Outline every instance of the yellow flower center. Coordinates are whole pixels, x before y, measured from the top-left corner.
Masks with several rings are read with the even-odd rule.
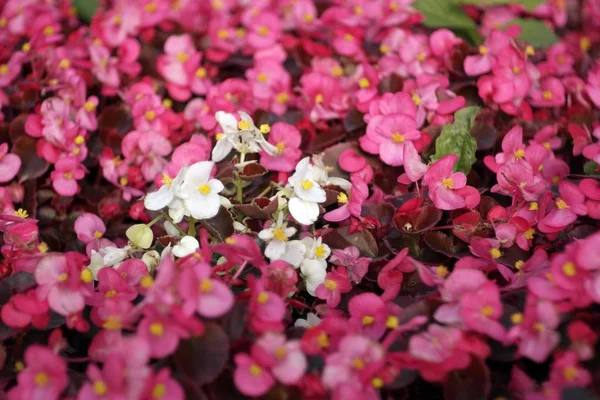
[[[418,106],[419,105],[421,104],[422,100],[420,96],[416,94],[413,94],[412,96],[412,100],[414,104]]]
[[[264,292],[262,292],[258,295],[257,300],[257,302],[260,304],[264,304],[268,301],[269,297],[268,293]]]
[[[479,52],[481,55],[485,55],[488,54],[489,51],[487,47],[482,45],[480,46],[479,47]]]
[[[67,280],[68,278],[68,274],[64,272],[62,273],[58,276],[58,280],[59,282],[63,282]]]
[[[310,180],[307,179],[302,182],[301,185],[302,186],[304,190],[310,190],[314,185],[314,183]]]
[[[366,326],[370,325],[374,323],[374,317],[367,315],[362,318],[362,324]]]
[[[195,71],[195,75],[198,79],[202,79],[206,77],[207,76],[207,72],[205,68],[201,67]]]
[[[152,323],[149,328],[150,333],[155,336],[162,336],[164,333],[164,328],[163,324],[156,322],[154,323]]]
[[[167,391],[166,386],[165,384],[160,383],[155,385],[152,391],[152,395],[155,399],[159,399],[164,397],[165,396]]]
[[[515,264],[515,268],[518,270],[520,270],[525,263],[523,260],[518,260]]]
[[[107,393],[108,389],[106,384],[103,381],[99,380],[100,381],[95,381],[93,384],[93,389],[94,393],[98,396],[103,396]]]
[[[212,291],[213,289],[213,284],[211,280],[207,278],[206,278],[202,280],[199,285],[199,290],[202,292],[208,293]]]
[[[361,78],[359,81],[359,87],[363,89],[369,88],[370,87],[370,83],[368,79],[364,78]]]
[[[551,91],[547,90],[544,90],[542,94],[543,99],[547,101],[551,100],[553,97],[553,95]]]
[[[284,232],[281,228],[276,228],[273,233],[274,238],[281,241],[287,241],[288,239]]]
[[[256,77],[257,81],[263,83],[265,83],[267,81],[268,77],[266,74],[261,72]]]
[[[586,36],[582,36],[580,40],[579,45],[582,52],[588,52],[591,47],[592,44],[590,38]]]
[[[397,2],[393,1],[391,2],[390,2],[388,6],[390,10],[395,11],[398,9],[398,5]]]
[[[324,100],[324,96],[320,93],[315,96],[315,103],[318,104],[322,103]]]
[[[416,58],[419,62],[423,62],[425,60],[426,56],[426,54],[422,52],[418,54]]]
[[[452,189],[454,185],[454,179],[452,178],[446,178],[442,180],[442,182],[443,186],[447,189]]]
[[[358,15],[362,15],[364,12],[363,8],[360,6],[355,6],[353,10],[354,12],[354,14]]]
[[[217,139],[215,140],[219,140],[221,139],[225,136],[224,133],[218,133],[219,134],[216,134],[215,138]]]
[[[211,3],[213,8],[216,10],[220,10],[223,6],[223,5],[222,1],[216,0]]]
[[[85,142],[85,138],[81,135],[79,135],[75,137],[74,142],[75,144],[80,145],[84,144]]]
[[[348,33],[347,32],[344,36],[344,39],[347,41],[352,41],[354,40],[354,36]]]
[[[48,244],[46,242],[42,241],[37,247],[40,253],[46,253],[49,249]]]
[[[365,366],[364,361],[360,358],[355,358],[352,362],[352,367],[357,370],[360,370],[364,369]]]
[[[337,288],[337,284],[335,281],[328,279],[324,281],[324,285],[328,290],[333,291]]]
[[[46,26],[43,31],[43,33],[45,36],[49,36],[54,34],[55,30],[54,27],[50,26]]]
[[[252,364],[249,369],[250,373],[255,376],[259,376],[262,372],[262,371],[261,367],[256,364]]]
[[[27,42],[22,45],[22,51],[26,53],[28,53],[31,49],[31,44],[28,42]]]
[[[173,105],[173,101],[171,99],[167,98],[166,98],[162,100],[162,103],[163,107],[168,108],[166,109],[171,109]]]
[[[122,326],[119,318],[115,316],[108,316],[102,326],[104,329],[111,330],[120,330]]]
[[[442,278],[446,277],[449,273],[449,271],[447,267],[443,265],[439,265],[436,269],[436,274],[437,276]]]
[[[303,15],[303,19],[306,23],[310,23],[314,21],[314,16],[312,14],[308,14],[308,13]]]
[[[49,377],[47,373],[43,372],[40,372],[36,374],[34,380],[36,385],[39,386],[44,386],[47,384],[48,384],[50,378]]]
[[[401,134],[397,132],[392,135],[392,141],[396,143],[402,143],[406,140],[405,139],[404,135]]]
[[[555,204],[556,204],[556,207],[561,210],[567,208],[569,208],[568,207],[567,203],[563,200],[562,199],[558,199]]]
[[[485,305],[487,306],[482,307],[480,311],[483,316],[489,317],[493,314],[494,310],[493,309],[490,305]]]
[[[391,315],[387,317],[386,323],[386,327],[389,329],[394,329],[398,327],[399,325],[399,320],[396,316],[392,315]]]
[[[286,356],[287,352],[286,348],[283,345],[275,350],[274,354],[276,358],[276,359],[281,360]]]
[[[263,134],[267,134],[269,133],[271,129],[270,125],[266,124],[261,124],[259,128],[260,132]]]
[[[263,25],[264,26],[260,26],[257,30],[257,33],[261,36],[266,36],[270,33],[269,28]]]
[[[238,122],[238,128],[241,130],[246,130],[250,129],[251,125],[250,122],[245,120],[242,120]]]
[[[68,180],[72,179],[73,177],[72,173],[71,172],[68,172],[64,173],[64,178]]]
[[[496,259],[501,257],[502,256],[502,252],[498,249],[497,248],[494,248],[490,249],[490,254],[493,259]]]
[[[63,69],[66,69],[70,67],[70,60],[65,58],[66,59],[62,59],[59,63],[59,67]]]
[[[158,7],[156,3],[152,2],[150,3],[148,3],[144,8],[146,12],[150,13],[154,13],[157,9]]]
[[[285,147],[285,143],[283,142],[278,142],[276,146],[278,153],[282,153],[284,151]]]
[[[576,275],[576,269],[574,263],[570,262],[566,262],[561,268],[565,276],[572,277]]]
[[[229,37],[229,33],[228,31],[224,29],[220,29],[217,33],[218,37],[221,39],[227,39]]]
[[[325,254],[326,254],[326,250],[325,246],[321,244],[315,248],[315,256],[318,258],[324,258]]]
[[[318,337],[317,339],[318,343],[321,348],[327,348],[329,345],[329,341],[328,336],[326,333],[322,332]]]
[[[14,212],[15,217],[16,216],[24,219],[28,217],[29,216],[26,210],[20,208]]]
[[[205,184],[198,186],[198,191],[203,194],[206,195],[207,195],[211,192],[211,188],[210,185],[206,184]]]
[[[513,313],[510,318],[512,323],[516,325],[521,323],[523,319],[523,314],[519,312],[515,313]]]
[[[525,151],[523,149],[519,149],[514,152],[514,156],[516,159],[520,159],[524,157],[525,155]]]
[[[2,17],[1,19],[0,17],[0,28],[2,28],[6,27],[8,20],[6,17]]]
[[[529,240],[533,239],[533,237],[536,232],[537,231],[533,228],[531,228],[524,232],[524,237]]]
[[[541,332],[545,331],[545,325],[543,323],[539,322],[533,325],[534,330],[541,333]]]
[[[385,44],[381,44],[379,49],[382,54],[386,54],[387,53],[390,51],[390,47],[389,46]]]
[[[374,377],[371,381],[372,386],[376,389],[379,389],[383,387],[384,385],[384,380],[378,377]]]
[[[529,207],[529,211],[537,211],[539,207],[537,202],[533,201],[534,202],[530,202]]]
[[[15,364],[15,370],[18,372],[22,371],[25,367],[24,363],[21,361],[16,361]]]
[[[286,103],[289,99],[289,95],[287,93],[281,92],[283,93],[279,93],[276,97],[276,101],[281,104],[282,104]]]
[[[563,369],[563,374],[564,378],[568,381],[574,381],[577,375],[577,370],[576,368],[572,366],[569,366]]]
[[[514,66],[512,70],[514,74],[519,74],[521,71],[520,67],[516,66]]]
[[[93,275],[91,271],[87,268],[86,268],[81,271],[80,276],[81,281],[82,281],[85,283],[89,283],[93,281]]]
[[[148,289],[153,286],[154,282],[154,280],[152,276],[150,275],[144,275],[140,281],[140,286],[145,289]]]
[[[166,173],[164,173],[162,174],[162,178],[161,180],[162,184],[169,186],[172,184],[173,180],[173,179],[169,177]]]
[[[348,196],[344,193],[342,192],[338,194],[337,199],[338,202],[344,204],[348,203]]]
[[[331,74],[335,77],[339,77],[343,75],[344,71],[340,66],[336,65],[334,66],[333,66],[331,70]]]
[[[107,298],[111,298],[117,295],[117,291],[113,289],[110,290],[105,293],[105,297]]]
[[[155,111],[151,110],[149,110],[145,112],[145,118],[149,121],[153,121],[155,119],[156,115]]]

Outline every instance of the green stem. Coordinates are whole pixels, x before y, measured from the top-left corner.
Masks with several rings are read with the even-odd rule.
[[[241,179],[240,180],[239,175],[236,174],[235,178],[236,194],[236,200],[237,200],[239,204],[243,204],[243,183]]]
[[[188,235],[194,237],[195,237],[196,231],[195,225],[196,221],[195,218],[194,218],[190,216],[188,222],[189,226],[188,231]]]
[[[164,218],[168,220],[180,233],[181,234],[185,236],[186,235],[187,235],[185,231],[184,231],[175,223],[174,223],[172,219],[169,215],[165,214],[164,213]]]
[[[157,217],[153,219],[150,223],[147,224],[148,227],[150,227],[157,222],[163,218],[163,215],[158,215]]]
[[[262,197],[268,193],[272,188],[272,182],[269,182],[269,184],[261,193],[256,196],[257,198]]]

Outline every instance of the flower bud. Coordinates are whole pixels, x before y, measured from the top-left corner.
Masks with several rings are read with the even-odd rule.
[[[126,232],[127,237],[131,243],[141,248],[145,249],[149,248],[152,244],[153,240],[153,233],[151,229],[145,224],[137,224],[128,228]]]

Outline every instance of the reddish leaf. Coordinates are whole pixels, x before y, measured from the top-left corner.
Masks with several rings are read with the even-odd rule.
[[[14,143],[11,151],[19,156],[21,159],[22,164],[18,175],[20,184],[28,180],[38,178],[47,172],[49,165],[47,161],[39,157],[38,157],[36,149],[36,139],[26,135],[21,135]]]
[[[468,244],[473,236],[488,237],[492,228],[488,222],[482,220],[480,214],[477,212],[468,212],[457,217],[453,219],[453,234],[461,240]]]
[[[428,205],[420,208],[416,213],[404,214],[397,214],[393,220],[397,229],[405,233],[412,234],[423,232],[435,226],[440,220],[443,214],[443,212],[432,205]]]
[[[21,136],[26,135],[24,127],[26,121],[28,117],[28,114],[21,114],[14,119],[10,124],[8,132],[10,138],[13,143]]]
[[[252,163],[245,166],[242,170],[239,175],[241,179],[248,181],[252,181],[268,173],[268,171],[265,167],[260,164],[256,163]]]
[[[444,400],[483,400],[487,399],[490,391],[490,373],[485,363],[480,358],[472,357],[470,365],[466,369],[452,372],[448,375],[444,384]]]
[[[447,256],[455,258],[459,258],[464,256],[468,254],[467,246],[461,242],[455,244],[452,238],[445,234],[439,231],[432,231],[424,234],[423,238],[427,246],[436,252],[443,254]]]
[[[221,327],[215,323],[208,323],[205,327],[205,331],[203,335],[199,337],[195,337],[181,342],[173,358],[177,369],[200,385],[209,383],[216,379],[221,373],[227,363],[229,356],[229,339]]]
[[[323,242],[327,244],[332,248],[342,249],[352,245],[357,247],[360,251],[362,256],[371,257],[376,257],[378,253],[378,246],[373,236],[368,230],[358,231],[350,234],[348,226],[345,226],[338,229],[330,231],[323,236]]]
[[[112,105],[105,107],[98,117],[98,128],[100,133],[100,137],[103,143],[111,147],[116,152],[120,152],[120,144],[123,137],[131,130],[133,122],[132,118],[129,112],[124,106],[118,105]]]
[[[207,228],[209,232],[215,236],[222,242],[226,238],[230,236],[234,233],[233,224],[234,221],[232,216],[228,210],[222,206],[221,206],[218,213],[215,217],[209,219],[201,220],[202,225]]]
[[[269,220],[271,216],[276,210],[278,206],[278,200],[276,197],[272,202],[269,198],[263,197],[253,199],[251,203],[245,204],[238,204],[234,205],[234,208],[250,218],[261,220]]]

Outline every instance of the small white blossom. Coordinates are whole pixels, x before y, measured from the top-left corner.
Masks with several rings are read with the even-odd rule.
[[[171,252],[175,256],[180,258],[185,257],[193,253],[200,247],[198,240],[191,236],[183,236],[180,240],[173,248]]]
[[[222,160],[234,149],[240,153],[258,153],[261,149],[271,155],[276,154],[277,148],[265,140],[264,134],[269,132],[270,128],[268,125],[264,125],[259,128],[256,127],[251,117],[244,112],[239,112],[241,120],[238,122],[235,115],[221,111],[219,111],[215,114],[215,118],[219,124],[223,132],[218,135],[216,144],[212,151],[212,160],[218,162]]]
[[[309,294],[315,297],[315,290],[320,284],[324,282],[326,274],[326,269],[318,260],[312,259],[305,259],[302,263],[300,269],[303,276],[304,276],[306,288]]]
[[[314,327],[320,324],[321,320],[316,314],[312,313],[309,312],[306,319],[299,318],[295,321],[294,326],[298,327],[302,327],[309,328]]]
[[[215,163],[207,161],[203,161],[194,164],[188,168],[184,177],[180,188],[177,194],[182,200],[186,211],[186,216],[188,214],[197,219],[208,219],[214,217],[218,213],[220,205],[220,198],[219,194],[224,188],[223,184],[217,179],[211,179],[210,175]]]
[[[292,216],[300,223],[304,225],[311,225],[318,219],[319,211],[319,203],[326,201],[326,194],[319,184],[314,180],[311,167],[309,163],[309,157],[306,157],[297,164],[295,173],[288,179],[288,183],[293,189],[293,195],[288,202],[288,208]]]
[[[287,227],[287,223],[283,221],[284,214],[280,211],[277,221],[269,226],[270,227],[259,232],[258,237],[268,243],[265,249],[265,256],[272,261],[278,260],[282,258],[286,252],[286,245],[290,237],[296,233],[296,228],[292,227]]]
[[[145,196],[144,201],[145,208],[149,210],[156,211],[161,210],[171,204],[176,198],[176,194],[183,180],[187,168],[183,167],[179,172],[175,178],[171,179],[167,174],[163,174],[162,181],[163,184],[157,191],[149,193]]]

